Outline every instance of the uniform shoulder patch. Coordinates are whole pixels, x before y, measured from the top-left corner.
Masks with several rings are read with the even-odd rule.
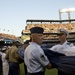
[[[40,57],[44,62],[45,59],[44,55],[42,55],[41,53]]]

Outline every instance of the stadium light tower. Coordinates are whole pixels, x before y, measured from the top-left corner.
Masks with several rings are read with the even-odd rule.
[[[70,14],[71,12],[75,12],[75,8],[70,8],[66,9],[60,9],[59,12],[59,18],[61,21],[61,14],[63,13],[67,13],[68,15],[68,19],[70,20],[71,19]]]

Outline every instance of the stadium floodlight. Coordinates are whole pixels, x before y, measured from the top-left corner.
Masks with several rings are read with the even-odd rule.
[[[60,9],[59,12],[62,13],[71,12],[75,12],[75,8],[67,8],[69,9],[66,8],[64,9]]]
[[[67,12],[67,9],[60,9],[59,12],[62,13]]]
[[[70,21],[70,14],[71,12],[75,12],[75,8],[67,8],[63,9],[60,9],[59,12],[59,18],[61,21],[61,13],[67,13],[68,14],[68,18]]]

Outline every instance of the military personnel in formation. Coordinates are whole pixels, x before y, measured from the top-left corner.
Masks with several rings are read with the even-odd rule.
[[[1,54],[0,57],[0,75],[2,75],[2,65]]]
[[[27,46],[28,46],[31,41],[32,40],[26,40],[24,43],[23,48],[24,46],[24,50],[25,50]],[[25,75],[27,75],[27,68],[24,62],[24,65]]]
[[[8,50],[8,51],[6,55],[7,60],[8,58],[9,64],[9,75],[19,75],[19,62],[18,64],[19,57],[18,53],[17,42],[15,40],[12,45]]]
[[[45,69],[46,68],[51,69],[52,67],[52,66],[47,57],[47,55],[46,57],[40,45],[42,44],[43,33],[44,29],[40,27],[34,27],[30,29],[32,41],[31,40],[30,46],[29,44],[25,50],[24,55],[24,61],[27,67],[27,75],[44,75]]]
[[[2,65],[3,75],[8,75],[9,71],[9,66],[8,62],[5,57],[6,57],[7,46],[3,46],[0,53],[2,61]]]
[[[69,32],[67,30],[63,29],[58,29],[58,34],[57,34],[59,38],[60,44],[58,44],[54,46],[51,48],[50,49],[54,51],[56,51],[62,53],[63,53],[63,49],[70,48],[68,47],[73,47],[74,46],[73,43],[71,43],[67,41],[67,37],[69,36]],[[58,70],[58,75],[68,75],[64,73]],[[65,53],[64,52],[64,54],[65,54]]]

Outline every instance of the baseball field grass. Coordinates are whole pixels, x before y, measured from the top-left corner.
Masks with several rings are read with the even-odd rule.
[[[57,69],[52,69],[50,70],[46,69],[45,75],[57,75]],[[24,68],[24,64],[22,64],[24,63],[20,64],[20,75],[25,75]]]

